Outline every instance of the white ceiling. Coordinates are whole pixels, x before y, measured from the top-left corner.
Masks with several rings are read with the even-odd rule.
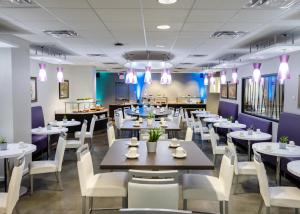
[[[73,52],[77,56],[70,56],[69,60],[77,64],[96,65],[100,68],[107,69],[114,67],[121,67],[115,65],[111,66],[103,65],[102,62],[116,62],[123,66],[126,62],[122,56],[125,52],[135,50],[160,50],[172,52],[176,57],[171,61],[176,65],[192,70],[194,66],[215,59],[220,55],[238,48],[238,44],[258,37],[269,31],[291,30],[300,26],[299,17],[300,10],[296,6],[287,10],[277,9],[242,9],[247,0],[180,0],[174,5],[163,5],[154,0],[33,0],[39,6],[35,8],[0,8],[0,17],[32,33],[28,34],[16,34],[34,44],[53,44]],[[209,36],[217,30],[247,31],[247,35],[237,39],[213,39]],[[44,30],[65,30],[75,30],[80,37],[71,39],[55,39],[43,33]],[[167,24],[172,28],[165,31],[156,29],[156,25]],[[97,54],[105,54],[109,57],[102,58],[96,57],[88,57],[87,54]],[[209,56],[201,58],[188,57],[192,54],[203,54]],[[121,42],[126,44],[122,47],[114,47],[115,42]],[[191,65],[178,65],[183,62],[195,63]],[[161,44],[165,47],[156,47]]]

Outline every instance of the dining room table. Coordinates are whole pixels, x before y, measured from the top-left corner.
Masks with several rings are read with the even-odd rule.
[[[292,174],[298,177],[300,177],[300,160],[296,160],[289,162],[287,165],[287,170]]]
[[[192,141],[180,141],[180,146],[184,149],[186,153],[186,157],[182,158],[177,158],[173,156],[176,150],[175,148],[170,148],[171,141],[158,141],[156,151],[155,153],[149,153],[147,150],[147,146],[146,141],[138,141],[137,151],[139,155],[139,157],[135,159],[130,159],[126,157],[126,155],[130,148],[130,140],[125,141],[115,142],[110,148],[104,157],[104,158],[100,164],[100,169],[113,170],[127,170],[131,169],[144,170],[214,170],[214,165],[211,161],[202,150],[198,147],[196,143]]]
[[[209,118],[205,118],[204,117],[203,122],[208,123],[213,123],[226,122],[227,120],[227,119],[220,117],[207,117]]]
[[[281,172],[280,168],[281,162],[281,158],[285,157],[287,158],[296,157],[300,157],[300,146],[294,145],[293,146],[287,145],[286,148],[280,148],[280,144],[277,142],[263,142],[259,143],[256,143],[252,145],[253,150],[254,150],[259,153],[276,157],[276,183],[277,185],[281,185]]]
[[[248,146],[248,160],[251,161],[251,150],[252,152],[251,146],[251,142],[256,141],[262,141],[269,140],[273,137],[270,134],[259,131],[256,131],[243,130],[239,131],[234,131],[227,134],[232,138],[238,139],[239,140],[243,140],[247,142]]]
[[[213,124],[214,127],[219,128],[227,129],[228,133],[232,130],[230,129],[245,129],[247,126],[244,124],[237,122],[239,121],[233,122],[227,120],[225,121],[217,122]]]
[[[64,121],[65,120],[61,121],[55,121],[49,122],[50,125],[56,127],[72,127],[81,125],[81,122],[80,121],[72,120],[68,120]]]
[[[129,115],[135,117],[142,118],[146,118],[151,114],[156,118],[162,117],[166,117],[170,114],[173,113],[167,108],[158,108],[144,107],[140,107],[138,108],[130,109],[126,109],[124,112]]]

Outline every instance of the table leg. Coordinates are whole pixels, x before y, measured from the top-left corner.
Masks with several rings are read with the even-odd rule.
[[[276,172],[276,184],[280,186],[281,184],[281,172],[280,167],[281,163],[281,159],[278,155],[277,159]]]
[[[9,169],[8,164],[8,158],[5,158],[4,161],[4,188],[6,193],[8,190],[8,167]]]
[[[251,161],[251,141],[248,141],[248,160]]]
[[[47,159],[49,160],[51,153],[50,155],[51,151],[51,140],[50,135],[48,135],[48,139],[47,152]]]

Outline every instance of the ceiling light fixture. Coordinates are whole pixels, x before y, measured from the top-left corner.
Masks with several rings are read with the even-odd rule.
[[[283,84],[286,79],[290,79],[290,74],[288,62],[289,58],[289,55],[285,54],[280,56],[280,64],[278,72],[278,79],[281,85],[282,84]]]
[[[151,68],[150,66],[146,66],[145,69],[145,73],[144,82],[148,84],[151,84],[152,83]]]
[[[209,75],[205,74],[204,81],[204,85],[207,86],[208,86],[208,76]]]
[[[173,4],[177,2],[177,0],[159,0],[157,1],[161,4]]]
[[[156,45],[157,48],[164,48],[166,46],[162,45]]]
[[[40,63],[39,66],[39,79],[42,83],[43,82],[47,81],[46,64],[42,63]]]
[[[168,25],[159,25],[158,24],[157,29],[163,30],[166,30],[172,28]]]
[[[222,71],[221,74],[221,84],[224,85],[227,83],[226,75],[226,71]]]
[[[63,67],[62,66],[58,66],[57,69],[57,79],[59,83],[65,82],[64,81]]]
[[[162,73],[161,78],[161,82],[159,82],[163,85],[170,85],[172,81],[171,72],[170,74],[170,69],[166,68],[165,68]]]
[[[128,68],[125,80],[126,85],[127,84],[137,84],[137,78],[136,74],[133,69],[134,68]]]
[[[237,84],[238,84],[238,70],[239,69],[235,68],[233,69],[232,70],[232,83]]]
[[[253,71],[253,79],[255,83],[258,83],[261,77],[261,73],[260,69],[261,67],[261,63],[254,63],[253,66],[254,70]]]
[[[215,85],[216,83],[214,76],[214,73],[212,73],[210,77],[210,83],[211,85]]]

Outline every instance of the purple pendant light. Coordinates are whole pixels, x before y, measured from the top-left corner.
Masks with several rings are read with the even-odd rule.
[[[209,75],[205,74],[204,81],[204,85],[207,86],[208,86],[208,82],[210,82],[208,80],[208,76]]]
[[[58,66],[57,69],[57,79],[59,83],[65,82],[64,81],[63,67],[62,66]]]
[[[221,84],[223,85],[227,83],[226,75],[226,71],[222,71],[221,74]]]
[[[210,83],[211,85],[215,85],[216,83],[214,76],[214,73],[212,73],[210,77]]]
[[[254,70],[253,71],[253,79],[255,83],[258,83],[259,82],[261,77],[261,73],[260,69],[261,67],[261,63],[254,63],[253,66]]]
[[[170,70],[167,68],[165,68],[162,73],[161,78],[160,84],[161,83],[163,85],[167,85],[171,84],[172,80],[171,73],[170,75]]]
[[[145,69],[145,73],[144,82],[148,84],[151,84],[152,82],[151,70],[151,66],[146,66]]]
[[[126,85],[127,84],[133,84],[134,80],[134,76],[133,69],[132,68],[128,68],[125,80]]]
[[[42,63],[40,63],[39,66],[39,79],[42,83],[43,82],[47,81],[46,64]]]
[[[169,86],[172,82],[172,78],[170,69],[167,69],[167,75],[168,73],[167,80],[167,84],[169,84]]]
[[[232,70],[232,83],[237,84],[238,84],[238,70],[239,69],[235,68],[233,69]]]
[[[289,55],[285,54],[280,56],[280,64],[278,72],[278,79],[281,85],[282,84],[283,84],[286,79],[290,79],[290,74],[288,62],[289,58]]]

